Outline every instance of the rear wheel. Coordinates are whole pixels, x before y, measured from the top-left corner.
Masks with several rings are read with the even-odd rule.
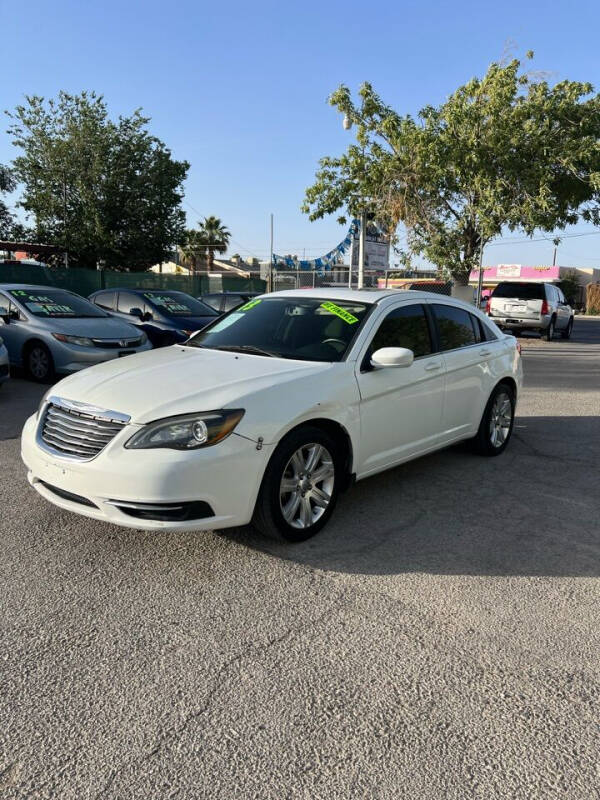
[[[310,538],[324,527],[332,513],[336,503],[342,476],[342,458],[335,440],[319,428],[307,425],[292,432],[282,440],[270,461],[264,476],[252,521],[255,527],[269,537],[290,542],[299,542]]]
[[[554,337],[555,331],[555,321],[554,317],[552,317],[544,335],[547,341],[552,341]]]
[[[561,337],[564,339],[569,339],[571,336],[573,328],[573,317],[571,317],[567,326],[565,330],[561,332]]]
[[[25,368],[28,375],[31,379],[37,382],[46,382],[52,379],[54,375],[54,363],[49,349],[42,342],[35,342],[28,347],[25,354]]]
[[[472,441],[475,449],[480,455],[489,456],[496,456],[501,454],[508,444],[513,430],[515,407],[515,397],[513,389],[507,384],[501,383],[494,389],[485,408],[477,434]]]

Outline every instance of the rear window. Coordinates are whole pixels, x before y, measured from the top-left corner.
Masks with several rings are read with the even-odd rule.
[[[493,290],[492,298],[511,298],[523,300],[544,299],[544,285],[531,283],[501,283]]]

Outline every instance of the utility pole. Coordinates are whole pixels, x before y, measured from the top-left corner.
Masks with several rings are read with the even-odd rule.
[[[68,237],[67,214],[67,193],[66,174],[63,170],[63,221],[65,240],[64,262],[64,266],[68,269],[69,265],[68,248]]]
[[[270,266],[269,270],[268,291],[271,292],[273,291],[273,226],[274,216],[272,212],[270,215]]]
[[[482,290],[483,278],[483,252],[484,246],[483,237],[480,233],[480,258],[479,267],[478,284],[476,298],[476,307],[480,308]]]
[[[367,218],[366,211],[363,204],[363,208],[361,212],[360,230],[359,241],[359,254],[358,279],[357,288],[362,290],[364,283],[364,272],[366,241],[366,234]]]

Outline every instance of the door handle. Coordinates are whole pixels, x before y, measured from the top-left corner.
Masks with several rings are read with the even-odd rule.
[[[441,368],[441,363],[439,362],[434,362],[428,364],[424,367],[425,371],[432,371],[437,370]]]
[[[486,356],[491,354],[491,350],[487,348],[484,348],[479,351],[479,355]]]

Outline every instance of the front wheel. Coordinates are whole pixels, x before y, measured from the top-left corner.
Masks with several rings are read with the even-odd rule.
[[[48,382],[54,377],[54,363],[49,349],[43,343],[33,343],[27,350],[25,358],[25,366],[28,376],[36,382]]]
[[[292,542],[301,542],[313,536],[324,527],[332,513],[336,503],[342,476],[342,458],[335,440],[319,428],[307,425],[292,432],[282,440],[270,461],[263,479],[252,521],[255,527],[271,538]]]
[[[485,408],[477,434],[472,441],[476,452],[484,456],[498,456],[504,451],[510,439],[514,424],[515,402],[515,396],[511,387],[506,384],[501,383],[494,389]]]

